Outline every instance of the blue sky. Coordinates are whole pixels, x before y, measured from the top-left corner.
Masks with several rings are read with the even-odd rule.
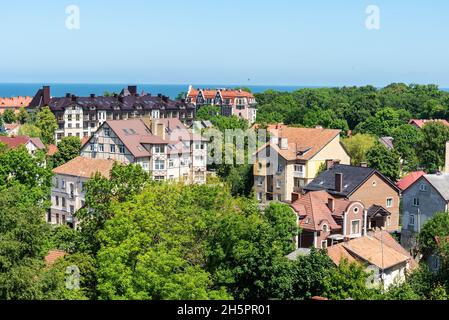
[[[380,86],[393,82],[420,83],[433,83],[449,88],[449,18],[449,1],[441,0],[420,1],[416,0],[313,0],[239,0],[166,0],[162,1],[140,0],[115,1],[107,0],[16,0],[1,1],[0,8],[0,82],[143,83],[199,83],[297,85],[358,85],[371,84]],[[77,4],[80,9],[80,30],[70,31],[65,27],[66,5]],[[377,5],[380,10],[380,30],[368,30],[365,26],[367,5]]]

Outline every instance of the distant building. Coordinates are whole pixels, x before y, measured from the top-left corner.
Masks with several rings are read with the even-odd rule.
[[[412,172],[407,175],[401,179],[396,183],[397,187],[402,191],[404,191],[407,189],[415,182],[420,178],[427,174],[423,171],[415,171],[417,172]]]
[[[335,197],[346,199],[350,201],[361,201],[367,210],[368,222],[368,230],[374,230],[379,229],[391,232],[399,231],[399,221],[400,191],[396,185],[378,171],[374,169],[366,167],[360,167],[337,164],[332,166],[317,177],[308,185],[304,188],[306,192],[324,190]]]
[[[221,114],[224,116],[230,116],[234,115],[238,117],[246,120],[251,124],[256,121],[257,113],[257,103],[253,94],[242,90],[224,89],[195,89],[191,86],[190,86],[187,93],[187,102],[191,103],[198,107],[198,108],[205,105],[213,105],[221,107]]]
[[[151,173],[154,179],[160,181],[168,180],[183,181],[187,183],[205,183],[207,171],[207,141],[199,135],[191,133],[178,119],[162,119],[154,120],[147,118],[133,120],[127,120],[105,121],[90,139],[81,149],[81,156],[96,159],[112,159],[125,164],[131,163],[141,165],[144,170]]]
[[[26,97],[18,96],[20,97],[5,98],[1,98],[0,96],[0,114],[3,114],[6,110],[10,110],[14,111],[15,114],[19,113],[21,107],[28,107],[32,100],[32,98],[27,96]]]
[[[264,202],[273,200],[284,201],[291,201],[291,195],[295,192],[301,192],[307,184],[311,182],[324,167],[325,170],[327,164],[335,162],[345,164],[350,164],[350,158],[340,141],[340,130],[333,130],[318,128],[297,128],[280,125],[268,126],[268,133],[271,135],[270,142],[263,146],[257,150],[254,168],[254,186],[257,197],[259,201]],[[271,163],[271,159],[277,161],[277,166]]]
[[[448,208],[449,202],[449,174],[432,174],[430,175],[423,175],[402,192],[402,225],[401,242],[404,247],[411,250],[416,249],[417,245],[417,237],[422,228],[436,213],[443,212],[449,212]]]
[[[0,136],[0,143],[4,143],[9,149],[15,149],[20,147],[21,146],[25,146],[29,153],[33,155],[39,150],[41,150],[45,151],[45,146],[40,139],[41,138],[31,138],[27,136],[23,136],[9,137]]]
[[[441,119],[413,119],[411,120],[410,120],[409,124],[419,129],[423,129],[424,126],[429,123],[440,123],[445,125],[449,127],[449,123],[447,120]]]
[[[178,118],[184,123],[190,125],[195,118],[196,110],[195,106],[184,101],[174,101],[163,95],[152,96],[151,94],[138,95],[136,86],[130,86],[117,95],[109,96],[96,96],[93,94],[88,97],[78,97],[69,93],[64,97],[51,97],[50,86],[45,86],[38,91],[30,104],[30,110],[35,110],[41,107],[48,106],[55,115],[58,123],[58,128],[55,133],[57,142],[67,136],[90,137],[106,120],[122,120],[135,119],[145,117],[150,117],[154,119],[165,118]]]
[[[394,139],[393,137],[381,137],[380,139],[379,137],[379,142],[387,148],[387,149],[392,150],[394,149],[394,143],[393,145]]]
[[[4,124],[5,131],[7,135],[11,137],[12,136],[17,136],[19,134],[19,130],[21,126],[21,125],[17,123],[12,123],[14,124]]]
[[[115,161],[111,160],[93,159],[78,157],[53,170],[54,175],[53,180],[53,184],[51,192],[51,208],[47,217],[47,222],[54,225],[70,225],[75,228],[78,224],[78,220],[72,215],[85,206],[85,202],[84,183],[98,172],[105,177],[109,178],[111,170]]]

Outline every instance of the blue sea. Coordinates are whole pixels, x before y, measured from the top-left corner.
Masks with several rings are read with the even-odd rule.
[[[91,94],[102,95],[106,92],[115,92],[119,93],[122,89],[127,87],[129,84],[49,84],[51,87],[51,96],[56,97],[65,96],[67,92],[79,96],[88,96]],[[42,86],[48,84],[37,83],[27,84],[29,83],[0,83],[0,97],[27,96],[34,96],[38,90],[42,88]],[[173,99],[177,97],[179,93],[188,91],[189,84],[172,85],[150,84],[142,84],[137,86],[139,94],[143,91],[156,95],[160,93]],[[243,86],[248,87],[255,93],[262,92],[271,89],[279,91],[285,91],[290,92],[306,87],[304,86],[251,86],[245,85]],[[194,84],[194,88],[224,88],[226,87],[233,88],[241,85]]]

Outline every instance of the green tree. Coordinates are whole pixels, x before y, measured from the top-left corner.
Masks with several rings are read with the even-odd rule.
[[[207,105],[199,108],[196,115],[196,119],[199,120],[209,121],[218,116],[220,116],[220,107],[218,106]]]
[[[400,159],[399,155],[396,151],[387,149],[385,146],[379,144],[368,151],[366,156],[368,165],[370,167],[376,169],[394,182],[400,178],[400,171],[401,173],[400,164]]]
[[[17,116],[17,121],[19,121],[19,123],[23,125],[29,121],[30,117],[28,113],[24,107],[21,107],[19,112]]]
[[[58,126],[56,119],[49,107],[44,107],[37,113],[35,125],[41,130],[41,138],[43,143],[47,145],[55,143],[55,132]]]
[[[440,170],[445,164],[445,148],[446,144],[449,140],[449,128],[441,123],[434,122],[426,124],[422,130],[423,137],[418,145],[416,146],[417,150],[417,154],[419,155],[420,165],[428,171],[433,172]]]
[[[22,135],[31,137],[35,138],[39,138],[42,136],[41,131],[37,126],[31,124],[25,123],[27,124],[23,124],[19,129],[19,135]]]
[[[3,116],[3,121],[8,124],[11,124],[16,122],[16,116],[14,110],[10,109],[8,109],[4,111]]]
[[[449,214],[441,212],[436,214],[430,219],[425,223],[420,232],[418,237],[418,241],[420,250],[423,254],[429,254],[433,252],[438,250],[436,239],[437,237],[443,240],[449,236]]]
[[[357,134],[349,138],[343,140],[343,144],[345,147],[351,158],[351,164],[357,166],[364,162],[367,162],[367,155],[368,151],[372,149],[377,143],[377,139],[373,136],[368,134]]]
[[[81,140],[77,137],[64,137],[58,144],[58,151],[52,157],[54,167],[60,166],[79,156],[80,151],[81,147]]]
[[[419,160],[417,154],[416,147],[420,144],[423,137],[422,131],[411,125],[406,124],[400,126],[396,128],[392,131],[392,136],[394,139],[394,146],[395,150],[399,153],[404,162],[404,171],[413,171],[417,169],[419,165]]]

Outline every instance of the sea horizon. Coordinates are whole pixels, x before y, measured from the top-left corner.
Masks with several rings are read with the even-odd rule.
[[[21,96],[28,96],[33,97],[41,87],[48,84],[51,88],[51,96],[56,97],[64,96],[68,93],[80,96],[88,96],[91,94],[102,95],[106,92],[113,93],[118,93],[129,85],[137,85],[138,89],[138,93],[150,93],[154,95],[162,94],[174,99],[181,93],[188,90],[189,84],[139,84],[131,83],[127,84],[123,83],[63,83],[59,82],[51,83],[30,83],[13,82],[9,83],[0,83],[0,97],[7,98]],[[247,87],[254,93],[260,93],[269,90],[273,90],[283,92],[291,92],[302,89],[309,88],[325,88],[348,87],[352,87],[357,85],[263,85],[237,84],[191,84],[195,88],[224,88]],[[449,88],[440,88],[440,90],[449,92]],[[383,87],[376,86],[378,89]]]

